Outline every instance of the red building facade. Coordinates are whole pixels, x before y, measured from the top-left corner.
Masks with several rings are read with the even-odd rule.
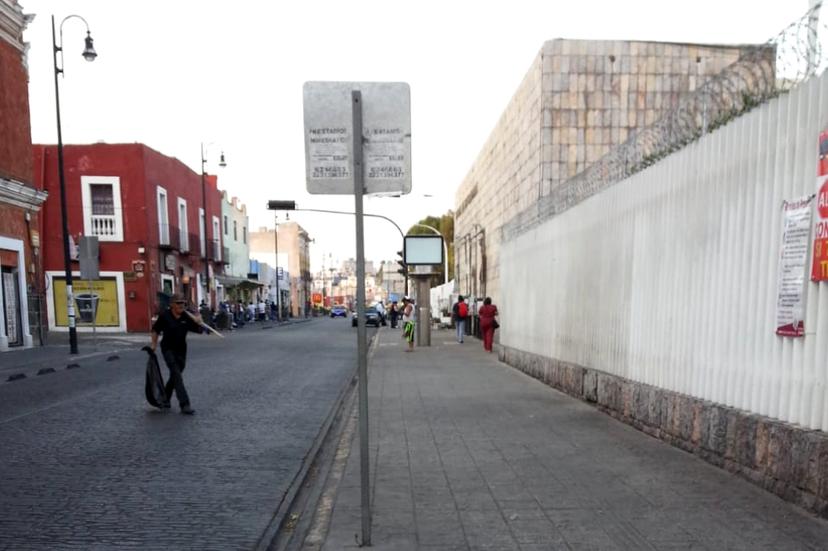
[[[166,156],[142,144],[64,145],[64,158],[69,232],[76,244],[81,236],[98,236],[100,279],[88,282],[76,278],[73,283],[79,331],[91,330],[93,320],[99,331],[149,332],[153,318],[173,292],[183,292],[192,304],[215,303],[215,276],[222,273],[226,257],[221,240],[221,196],[214,176],[202,177],[177,159]],[[42,208],[43,261],[50,330],[67,330],[60,205],[59,201],[51,200]],[[34,145],[34,181],[53,198],[59,197],[56,145]],[[73,259],[73,273],[79,277],[79,263]]]
[[[30,118],[28,91],[28,73],[26,67],[26,46],[21,36],[29,19],[15,0],[0,0],[0,352],[16,347],[27,347],[40,342],[41,314],[45,309],[40,307],[39,294],[40,269],[38,225],[39,212],[46,195],[33,187],[32,168]]]

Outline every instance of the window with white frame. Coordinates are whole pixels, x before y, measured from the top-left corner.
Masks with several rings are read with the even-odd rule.
[[[97,236],[100,241],[124,241],[123,220],[119,177],[89,176],[81,176],[82,190],[82,202],[84,226],[84,234],[88,236]]]
[[[247,244],[247,229],[245,225],[243,228],[243,243],[246,244]]]
[[[161,282],[161,288],[162,292],[170,296],[175,292],[175,280],[174,276],[167,274],[160,274]]]
[[[213,258],[219,262],[222,258],[221,250],[220,229],[220,221],[217,216],[213,216],[212,218],[213,234],[213,245],[214,249],[213,253]]]
[[[238,226],[237,221],[234,220],[233,225],[234,233],[233,231],[234,236],[233,234],[234,241],[238,242]]]
[[[228,218],[225,214],[225,216],[223,216],[224,230],[224,235],[227,236],[228,234],[229,229],[228,228]]]
[[[202,257],[206,257],[206,223],[205,212],[203,208],[199,208],[200,242],[200,252]]]
[[[189,237],[187,215],[187,203],[185,199],[179,197],[177,200],[178,208],[179,239],[179,250],[186,253],[189,249]]]
[[[159,230],[159,245],[170,245],[169,221],[167,191],[158,185],[157,190],[157,206]]]

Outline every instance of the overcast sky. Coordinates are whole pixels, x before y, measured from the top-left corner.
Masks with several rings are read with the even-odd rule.
[[[82,15],[89,23],[99,57],[91,64],[81,58],[85,29],[81,21],[69,20],[64,27],[65,77],[60,85],[64,143],[141,142],[198,170],[200,142],[216,142],[207,152],[213,163],[223,149],[229,167],[207,166],[219,175],[219,186],[247,204],[252,228],[273,224],[273,214],[265,209],[267,199],[295,199],[301,207],[353,211],[353,197],[309,195],[305,190],[302,85],[308,80],[405,81],[411,85],[413,192],[404,198],[366,198],[365,211],[392,217],[404,230],[423,216],[441,214],[453,207],[455,192],[545,40],[557,38],[588,39],[627,39],[711,43],[762,43],[809,9],[807,0],[702,0],[458,1],[328,1],[20,0],[25,12],[37,15],[28,28],[32,138],[35,143],[56,143],[50,16]],[[294,212],[290,215],[316,239],[310,251],[314,271],[330,252],[336,262],[355,255],[353,217]],[[366,257],[371,260],[392,259],[401,247],[400,236],[386,221],[366,219]]]

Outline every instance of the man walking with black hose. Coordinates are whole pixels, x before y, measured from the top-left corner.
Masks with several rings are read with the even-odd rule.
[[[187,332],[201,333],[203,322],[201,315],[192,315],[185,311],[186,300],[182,294],[176,294],[172,297],[170,308],[159,315],[152,328],[152,338],[151,347],[154,352],[157,347],[159,333],[164,335],[161,344],[161,351],[170,373],[170,377],[165,387],[165,401],[161,407],[165,409],[169,408],[172,395],[174,390],[181,409],[181,413],[191,415],[195,413],[190,404],[190,400],[183,382],[182,373],[185,368],[187,348],[186,340]]]

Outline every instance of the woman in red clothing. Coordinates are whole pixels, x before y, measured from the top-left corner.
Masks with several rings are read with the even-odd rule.
[[[485,297],[484,304],[478,311],[479,320],[484,342],[484,349],[488,352],[492,352],[495,327],[495,318],[498,314],[497,306],[493,305],[490,297]]]

